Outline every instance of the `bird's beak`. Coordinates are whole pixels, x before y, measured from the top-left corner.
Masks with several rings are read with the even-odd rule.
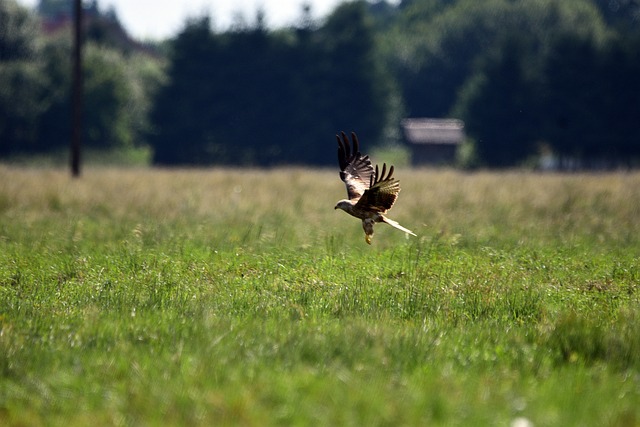
[[[338,205],[337,204],[334,208],[334,210],[338,209]]]

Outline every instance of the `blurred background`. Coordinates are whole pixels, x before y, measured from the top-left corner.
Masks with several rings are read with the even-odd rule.
[[[191,10],[185,2],[128,2],[128,9],[116,2],[84,1],[83,6],[83,103],[82,146],[85,160],[138,165],[335,166],[335,132],[356,130],[364,146],[402,163],[418,166],[441,165],[471,168],[615,169],[637,167],[640,163],[640,0],[512,0],[292,1],[264,0],[263,6],[241,3],[225,9],[219,1],[201,1]],[[73,0],[0,0],[0,162],[66,162],[71,132],[71,71]]]

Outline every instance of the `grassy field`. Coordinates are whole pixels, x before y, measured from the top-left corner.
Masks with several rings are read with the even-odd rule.
[[[262,170],[165,170],[99,168],[85,171],[80,180],[72,180],[65,169],[0,167],[0,426],[192,425],[284,425],[337,426],[461,425],[610,426],[639,426],[640,417],[640,173],[548,174],[398,170],[403,190],[390,216],[419,235],[412,239],[385,225],[377,225],[372,247],[365,244],[360,222],[332,208],[345,191],[335,171],[294,169]]]

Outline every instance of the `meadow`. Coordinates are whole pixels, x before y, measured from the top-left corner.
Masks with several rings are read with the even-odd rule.
[[[100,167],[88,168],[74,181],[63,168],[0,166],[0,426],[244,425],[381,426],[422,425],[639,426],[640,414],[640,172],[549,174],[522,171],[465,173],[451,170],[396,170],[403,191],[389,216],[417,233],[417,239],[379,224],[371,246],[365,243],[360,221],[332,208],[346,193],[336,171],[289,168],[266,170],[212,168],[188,170]]]

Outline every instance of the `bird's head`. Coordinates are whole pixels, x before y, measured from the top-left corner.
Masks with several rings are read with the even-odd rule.
[[[351,201],[347,199],[345,199],[338,201],[339,202],[335,205],[334,209],[341,209],[349,213],[353,206],[353,205]]]

